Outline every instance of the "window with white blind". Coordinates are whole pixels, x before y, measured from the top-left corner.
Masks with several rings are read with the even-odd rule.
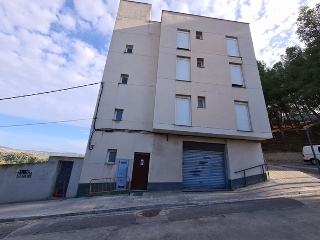
[[[241,131],[252,131],[251,126],[249,111],[248,107],[248,103],[242,102],[235,102],[235,108],[237,124],[237,129]]]
[[[240,57],[239,56],[238,43],[236,38],[226,38],[227,46],[227,54],[230,56]]]
[[[186,81],[190,81],[190,58],[185,58],[177,57],[176,72],[176,79],[179,80]]]
[[[231,80],[233,86],[244,86],[243,81],[243,77],[242,72],[241,65],[237,64],[229,64]]]
[[[175,110],[175,125],[178,125],[191,126],[191,105],[190,96],[188,96],[176,95]]]
[[[179,31],[178,29],[177,36],[177,48],[180,49],[190,50],[190,32],[188,31]]]

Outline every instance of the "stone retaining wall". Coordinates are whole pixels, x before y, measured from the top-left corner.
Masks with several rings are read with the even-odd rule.
[[[283,162],[303,162],[303,159],[302,152],[263,152],[264,157],[265,161],[270,162],[276,161]]]

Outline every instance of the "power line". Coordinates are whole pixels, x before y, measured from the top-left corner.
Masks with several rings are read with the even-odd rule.
[[[38,93],[29,94],[17,96],[12,97],[0,98],[0,101],[5,100],[20,98],[33,96],[38,95],[46,94],[51,93],[57,92],[70,90],[74,89],[79,88],[90,86],[98,84],[100,84],[100,82],[95,82],[97,83],[93,83],[82,85],[77,86],[61,89],[55,90],[42,92]]]
[[[71,122],[87,120],[92,120],[92,118],[88,118],[84,119],[80,119],[66,120],[65,120],[49,122],[32,123],[28,124],[24,124],[10,125],[6,125],[0,126],[0,128],[14,127],[29,126],[36,125],[40,125],[53,124],[60,123]]]

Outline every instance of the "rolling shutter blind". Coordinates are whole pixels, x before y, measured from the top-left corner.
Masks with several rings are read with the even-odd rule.
[[[229,38],[226,39],[227,43],[227,52],[229,56],[239,56],[238,46],[237,39]]]
[[[177,33],[177,48],[188,49],[190,49],[190,45],[189,43],[190,35],[189,37],[190,33],[189,32],[179,31]]]
[[[179,80],[190,81],[190,59],[186,58],[177,58],[176,75],[176,79]]]
[[[191,124],[190,104],[190,97],[184,96],[176,96],[175,117],[175,124],[177,125],[181,125],[190,126]]]
[[[241,67],[242,66],[238,65],[231,64],[229,65],[230,69],[231,80],[232,84],[237,85],[243,86],[243,81]]]
[[[238,130],[247,131],[251,131],[250,119],[249,118],[248,105],[245,103],[235,103],[235,107],[237,123],[237,128]]]

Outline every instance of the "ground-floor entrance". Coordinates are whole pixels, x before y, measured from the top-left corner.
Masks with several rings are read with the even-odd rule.
[[[133,165],[132,178],[131,189],[134,190],[147,190],[148,182],[149,168],[150,154],[148,153],[134,153],[134,160]]]
[[[72,161],[59,161],[59,166],[58,175],[56,181],[54,190],[53,195],[53,197],[65,197],[68,188],[70,177],[71,175],[74,162]]]
[[[183,190],[189,191],[198,190],[203,190],[226,189],[227,187],[226,168],[224,152],[225,145],[221,144],[206,143],[194,142],[183,142]]]

